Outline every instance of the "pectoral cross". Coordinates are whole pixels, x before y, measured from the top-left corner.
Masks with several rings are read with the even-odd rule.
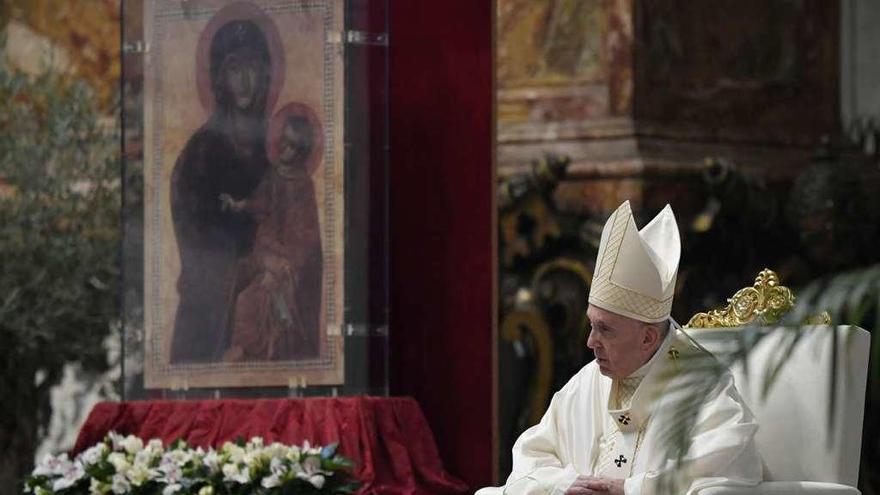
[[[625,414],[621,414],[618,419],[618,421],[624,425],[628,425],[631,420],[629,416]]]
[[[627,462],[627,460],[623,455],[619,455],[619,458],[612,461],[617,465],[618,468],[620,468],[622,464]]]

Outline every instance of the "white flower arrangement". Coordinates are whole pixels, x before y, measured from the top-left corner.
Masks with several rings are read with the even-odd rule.
[[[194,448],[179,440],[165,448],[160,440],[153,439],[146,443],[134,436],[124,436],[111,432],[103,441],[82,452],[71,460],[66,453],[58,456],[48,455],[37,465],[26,482],[25,492],[38,495],[61,494],[107,495],[112,494],[213,495],[264,494],[351,494],[359,485],[350,476],[351,462],[336,454],[336,445],[312,446],[306,441],[301,447],[273,443],[266,446],[259,436],[245,442],[226,442],[219,450]]]

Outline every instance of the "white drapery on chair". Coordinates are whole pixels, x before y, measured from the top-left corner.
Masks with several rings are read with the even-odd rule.
[[[760,424],[755,440],[764,461],[766,481],[753,488],[706,488],[699,495],[812,494],[860,494],[857,489],[870,341],[870,333],[856,326],[812,326],[800,329],[770,328],[751,350],[746,361],[738,361],[731,367],[737,387]],[[699,343],[711,352],[722,355],[738,345],[740,328],[685,330]],[[781,356],[786,360],[765,396],[764,391],[768,371]],[[836,368],[834,398],[831,385],[832,373]],[[838,336],[836,354],[832,337],[835,330]],[[789,356],[779,355],[790,348]],[[829,409],[833,402],[833,414]]]

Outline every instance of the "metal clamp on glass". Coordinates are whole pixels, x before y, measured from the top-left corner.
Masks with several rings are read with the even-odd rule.
[[[126,41],[122,43],[122,52],[128,54],[141,54],[149,52],[149,43],[142,40],[136,40],[134,41]]]
[[[388,33],[378,33],[353,30],[349,30],[345,32],[345,40],[347,44],[380,46],[388,46]]]
[[[386,325],[372,326],[365,323],[348,323],[345,327],[345,335],[351,337],[367,337],[371,336],[376,337],[376,336],[381,337],[388,335],[388,326]]]

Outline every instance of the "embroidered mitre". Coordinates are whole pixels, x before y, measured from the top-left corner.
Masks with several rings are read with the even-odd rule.
[[[669,204],[650,222],[642,230],[638,229],[633,218],[629,201],[624,201],[606,222],[601,237],[594,275],[589,295],[590,304],[624,316],[651,323],[663,321],[670,316],[674,290],[681,249],[679,233],[674,214]]]

